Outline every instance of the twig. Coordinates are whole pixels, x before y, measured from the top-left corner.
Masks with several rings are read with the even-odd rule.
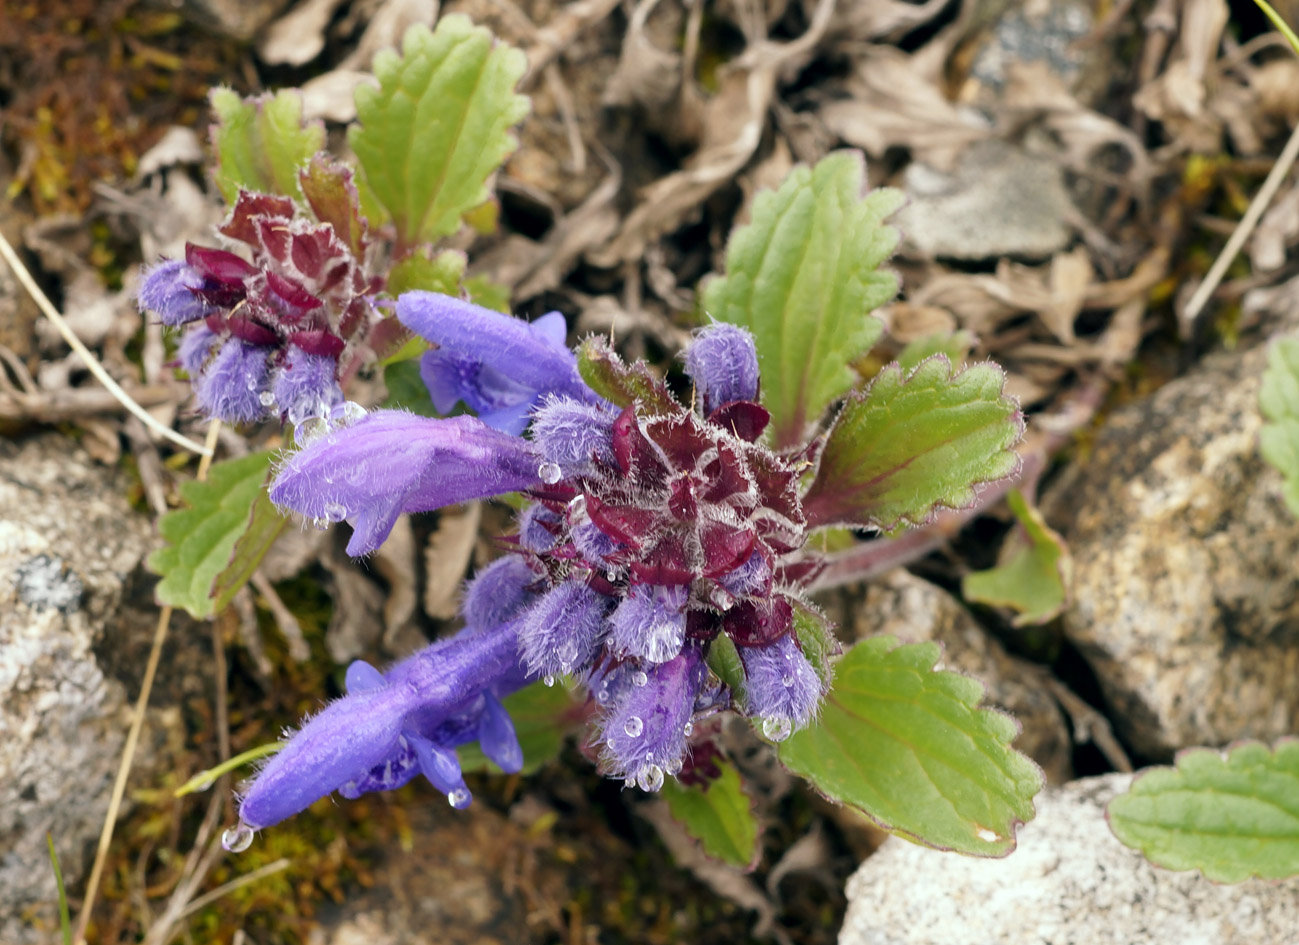
[[[1193,337],[1198,317],[1253,230],[1299,155],[1299,127],[1296,127],[1261,187],[1223,249],[1214,262],[1205,278],[1192,295],[1179,319],[1179,328],[1184,339]]]
[[[35,281],[7,240],[0,233],[0,254],[45,316],[55,327],[64,340],[81,359],[93,376],[111,392],[126,409],[153,431],[192,452],[211,457],[210,451],[204,452],[207,448],[160,423],[138,404],[108,373],[92,352],[83,344]]]
[[[1075,693],[1066,685],[1049,674],[1044,674],[1048,688],[1069,717],[1073,725],[1075,741],[1093,743],[1117,771],[1130,774],[1134,769],[1125,751],[1114,735],[1110,723],[1104,716]]]
[[[89,414],[114,413],[126,405],[123,401],[110,391],[97,387],[84,387],[48,391],[36,390],[0,390],[0,420],[33,420],[45,423],[55,423],[78,419]],[[134,389],[127,394],[136,402],[146,405],[156,405],[175,400],[176,391],[167,385],[151,385]]]
[[[166,639],[173,610],[170,605],[164,605],[161,609],[132,721],[122,755],[83,902],[79,915],[74,942],[78,945],[85,945],[85,937],[114,831],[118,814],[142,728],[152,687]],[[205,481],[214,453],[214,448],[221,426],[220,421],[214,419],[209,427],[205,445],[196,450],[202,457],[196,475],[198,481]]]
[[[196,899],[187,906],[180,915],[182,919],[189,916],[222,897],[235,890],[265,877],[286,869],[292,862],[287,858],[281,858],[228,882]]]

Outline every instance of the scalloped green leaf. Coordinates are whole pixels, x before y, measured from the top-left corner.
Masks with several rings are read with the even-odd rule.
[[[181,485],[180,495],[188,507],[168,512],[159,520],[159,531],[167,544],[150,555],[147,565],[162,578],[154,592],[160,603],[182,608],[196,618],[206,618],[215,612],[213,594],[214,581],[231,565],[236,545],[252,524],[252,511],[264,487],[272,459],[270,450],[237,459],[214,463],[205,482],[191,481]]]
[[[217,119],[210,132],[217,163],[213,177],[227,203],[233,205],[240,189],[285,195],[300,201],[304,199],[298,173],[325,144],[325,129],[320,121],[303,122],[303,98],[297,90],[289,90],[245,99],[229,88],[222,87],[211,90],[209,101]]]
[[[1268,366],[1263,375],[1260,393],[1260,407],[1263,414],[1269,421],[1260,432],[1260,449],[1264,459],[1281,472],[1284,478],[1283,497],[1292,513],[1299,517],[1299,337],[1280,338],[1268,350]]]
[[[1173,870],[1199,869],[1210,880],[1235,883],[1251,877],[1278,879],[1299,875],[1299,741],[1286,740],[1273,751],[1257,741],[1233,746],[1226,754],[1208,749],[1194,749],[1180,753],[1173,767],[1150,768],[1135,778],[1128,792],[1113,798],[1108,807],[1108,820],[1115,835],[1127,846],[1140,850],[1153,864]]]
[[[759,831],[751,800],[745,791],[737,770],[730,763],[718,760],[717,764],[723,774],[705,786],[685,786],[672,777],[666,781],[660,792],[674,819],[680,823],[689,835],[699,842],[705,854],[719,861],[745,869],[752,869],[760,854],[758,843]]]
[[[901,192],[886,188],[865,192],[865,164],[859,152],[830,153],[813,168],[796,166],[777,191],[761,193],[754,202],[751,224],[736,230],[728,241],[724,276],[713,277],[704,285],[702,304],[706,315],[747,328],[754,335],[763,387],[763,404],[771,413],[771,435],[777,448],[797,446],[831,403],[846,394],[860,379],[850,365],[868,351],[882,334],[882,324],[869,313],[897,293],[898,277],[878,268],[897,247],[898,231],[882,222],[904,201]]]
[[[895,362],[885,367],[865,392],[855,393],[845,404],[827,438],[814,479],[803,501],[804,511],[811,526],[842,525],[873,526],[887,532],[902,523],[923,524],[939,507],[964,508],[974,504],[977,485],[1011,476],[1019,468],[1019,458],[1012,448],[1022,434],[1024,425],[1017,403],[1003,392],[1004,372],[992,363],[977,364],[954,374],[948,358],[940,355],[929,358],[907,375]]]
[[[781,762],[829,797],[859,809],[888,830],[929,846],[975,855],[1002,856],[1014,850],[1016,826],[1033,818],[1033,798],[1044,786],[1041,771],[1030,759],[1010,748],[1019,728],[1012,718],[995,710],[978,707],[984,692],[982,684],[970,677],[933,669],[941,651],[937,643],[902,644],[887,635],[858,642],[836,665],[833,685],[818,720],[778,745]]]
[[[502,703],[512,719],[524,755],[524,765],[520,773],[530,774],[557,757],[568,734],[573,731],[580,718],[580,706],[563,686],[547,686],[540,682],[536,682],[503,698]],[[473,741],[457,748],[462,768],[470,771],[498,770],[481,751],[477,743]]]
[[[211,587],[212,613],[220,612],[232,601],[235,595],[249,580],[287,525],[289,521],[270,500],[267,489],[263,488],[257,493],[244,530],[232,549],[229,564],[216,576]]]
[[[349,129],[349,141],[356,154],[368,193],[387,210],[396,228],[399,247],[429,242],[457,231],[464,216],[490,198],[488,181],[518,145],[509,129],[529,112],[529,100],[513,90],[527,68],[523,52],[493,39],[490,32],[460,15],[443,16],[434,32],[418,24],[405,33],[401,56],[390,50],[376,54],[373,67],[379,86],[362,85],[355,94],[359,125]]]
[[[1005,606],[1016,612],[1013,622],[1016,627],[1041,624],[1055,618],[1065,606],[1072,563],[1063,538],[1048,526],[1039,510],[1030,504],[1019,490],[1014,489],[1007,495],[1007,501],[1020,526],[1007,540],[1009,555],[1003,552],[1004,562],[991,569],[972,573],[963,578],[962,589],[966,599],[993,606]]]

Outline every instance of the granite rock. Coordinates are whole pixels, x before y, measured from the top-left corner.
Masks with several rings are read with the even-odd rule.
[[[0,441],[0,621],[0,941],[16,945],[53,939],[37,933],[32,922],[53,921],[57,896],[46,845],[46,833],[53,835],[65,876],[73,881],[85,869],[105,812],[130,713],[122,683],[105,672],[96,651],[115,636],[126,584],[154,543],[148,520],[128,507],[126,478],[96,465],[65,437],[50,435],[19,442]]]
[[[1037,818],[1020,828],[1018,849],[1002,860],[989,860],[936,852],[892,837],[858,869],[847,885],[848,910],[839,939],[840,945],[987,945],[1004,942],[1019,945],[1128,945],[1247,945],[1294,942],[1299,928],[1299,878],[1280,883],[1253,881],[1231,886],[1214,884],[1195,872],[1174,873],[1153,866],[1115,839],[1105,821],[1104,806],[1130,783],[1131,775],[1114,774],[1047,789],[1037,800]]]
[[[1112,413],[1098,432],[1088,454],[1063,475],[1043,500],[1048,519],[1065,535],[1074,556],[1073,600],[1063,615],[1063,631],[1095,671],[1117,730],[1141,755],[1163,761],[1179,748],[1197,744],[1220,745],[1245,736],[1269,740],[1296,731],[1299,711],[1299,569],[1299,524],[1281,501],[1281,477],[1258,456],[1258,434],[1262,423],[1257,402],[1265,349],[1210,355],[1191,373]]]

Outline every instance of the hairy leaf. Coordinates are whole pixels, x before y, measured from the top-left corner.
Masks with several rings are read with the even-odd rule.
[[[521,773],[530,774],[557,757],[562,747],[564,739],[580,721],[580,708],[563,686],[549,687],[540,682],[536,682],[501,699],[511,718],[523,752],[524,764]],[[462,767],[466,771],[487,770],[490,763],[475,741],[461,746],[457,749]]]
[[[263,488],[257,493],[244,531],[238,538],[232,550],[229,563],[215,578],[210,592],[213,612],[219,612],[231,602],[238,591],[247,583],[290,520],[270,501],[267,489]]]
[[[855,394],[844,406],[827,439],[815,477],[803,502],[809,525],[871,525],[887,531],[903,523],[924,523],[939,507],[964,508],[975,502],[977,484],[1007,477],[1018,469],[1019,458],[1011,448],[1023,432],[1023,421],[1016,402],[1003,393],[1004,373],[993,364],[977,364],[953,375],[951,363],[942,355],[929,358],[907,376],[895,363],[883,369],[864,393]]]
[[[237,459],[214,463],[205,482],[192,481],[181,485],[180,494],[188,507],[167,513],[159,520],[159,530],[167,545],[152,553],[148,562],[150,568],[163,577],[155,590],[160,603],[182,608],[198,619],[213,614],[213,586],[217,577],[230,566],[236,544],[251,524],[253,507],[264,487],[272,457],[271,452],[265,451]]]
[[[984,689],[978,681],[952,672],[933,669],[941,651],[936,643],[901,645],[892,637],[876,637],[858,643],[836,664],[834,682],[818,720],[779,745],[781,761],[831,798],[858,808],[886,829],[930,846],[976,855],[1003,856],[1014,850],[1016,826],[1034,816],[1033,798],[1043,785],[1042,773],[1033,762],[1009,746],[1019,730],[1013,719],[995,710],[978,708]]]
[[[298,179],[304,196],[318,220],[332,225],[338,238],[349,247],[358,260],[364,260],[368,236],[368,224],[361,212],[359,197],[352,168],[323,152],[313,156],[305,167],[299,171]]]
[[[661,379],[641,360],[628,366],[614,350],[609,340],[593,334],[582,341],[577,350],[578,370],[583,381],[593,390],[617,406],[624,407],[638,402],[641,415],[661,415],[674,409],[675,402]]]
[[[757,844],[759,831],[752,804],[733,765],[719,760],[717,764],[723,774],[706,786],[684,786],[674,779],[666,780],[661,792],[674,819],[682,825],[688,834],[697,840],[707,856],[749,870],[755,865],[760,851]]]
[[[1209,880],[1234,883],[1255,876],[1273,880],[1299,875],[1299,741],[1287,740],[1277,745],[1275,751],[1260,743],[1239,744],[1224,754],[1206,749],[1193,749],[1179,754],[1175,768],[1147,769],[1133,781],[1129,792],[1112,799],[1107,810],[1111,828],[1123,844],[1140,850],[1153,864],[1174,870],[1200,869]]]
[[[282,194],[298,200],[304,199],[299,180],[299,172],[313,155],[324,147],[325,135],[323,124],[318,121],[304,123],[302,115],[303,101],[300,92],[290,90],[244,99],[228,87],[211,91],[210,100],[216,119],[211,135],[217,162],[214,178],[227,203],[233,205],[241,189],[265,193]]]
[[[443,16],[434,33],[423,26],[412,26],[405,34],[401,55],[386,50],[375,55],[373,67],[380,86],[360,86],[355,95],[359,125],[350,129],[349,140],[357,156],[369,192],[391,214],[400,247],[430,241],[457,231],[465,214],[489,198],[488,180],[518,145],[509,129],[527,114],[530,102],[513,90],[527,67],[523,52],[495,41],[488,30],[474,26],[464,15]]]
[[[1048,526],[1036,507],[1031,506],[1019,490],[1011,490],[1007,501],[1021,527],[1006,539],[1012,550],[1002,563],[989,570],[971,573],[963,579],[962,588],[966,599],[994,606],[1007,606],[1018,614],[1013,621],[1015,627],[1040,624],[1057,617],[1066,603],[1071,560],[1063,538]]]
[[[1263,375],[1260,397],[1260,409],[1269,422],[1260,432],[1260,446],[1263,457],[1283,474],[1284,480],[1283,496],[1292,513],[1299,516],[1299,337],[1289,337],[1278,340],[1270,348],[1268,354],[1268,366]]]
[[[763,403],[772,415],[771,432],[777,447],[795,447],[831,403],[849,391],[859,380],[850,365],[871,348],[883,330],[880,322],[868,314],[897,293],[897,276],[878,268],[899,242],[897,231],[881,222],[901,205],[903,195],[894,189],[878,189],[865,194],[865,167],[858,152],[836,152],[813,167],[797,166],[777,191],[760,194],[753,205],[752,223],[733,232],[727,247],[725,275],[708,280],[703,291],[703,309],[708,316],[745,327],[754,334],[763,388]]]

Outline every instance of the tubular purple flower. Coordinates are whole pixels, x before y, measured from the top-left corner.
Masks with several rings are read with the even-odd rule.
[[[806,725],[815,715],[826,686],[798,645],[792,634],[786,634],[769,643],[758,646],[741,646],[737,648],[745,671],[745,685],[750,715],[762,719],[763,734],[775,741],[781,741],[793,731]]]
[[[519,644],[525,665],[534,676],[547,676],[568,673],[591,662],[601,642],[609,600],[580,581],[570,580],[559,584],[541,597],[519,618]]]
[[[489,428],[478,419],[466,416],[444,419],[423,418],[401,411],[374,411],[356,422],[320,436],[287,460],[271,486],[270,497],[276,504],[318,521],[352,520],[354,532],[346,551],[355,557],[378,549],[401,513],[426,511],[472,499],[489,497],[540,485],[537,456],[528,442]]]
[[[493,562],[481,570],[466,585],[460,610],[468,626],[486,628],[494,626],[512,618],[536,597],[528,588],[539,580],[521,555],[507,555]]]
[[[494,760],[522,764],[512,726],[498,700],[502,689],[516,689],[528,679],[519,669],[516,624],[506,623],[486,631],[472,630],[434,644],[383,674],[365,663],[354,663],[347,673],[349,693],[309,720],[266,765],[248,788],[239,807],[242,825],[255,830],[278,823],[335,790],[353,797],[368,791],[398,787],[421,771],[459,808],[470,802],[453,748],[485,733]]]
[[[204,276],[181,260],[165,259],[144,273],[137,294],[137,299],[141,309],[155,314],[164,325],[176,326],[203,318],[213,311],[193,290],[203,287]]]
[[[199,322],[185,329],[177,350],[177,361],[191,378],[197,378],[211,354],[212,348],[219,336],[203,322]]]
[[[549,396],[533,413],[530,436],[545,460],[541,475],[544,481],[557,482],[560,478],[590,475],[600,464],[613,469],[616,463],[612,443],[613,426],[617,416],[605,407],[564,396]]]
[[[306,416],[327,415],[330,408],[343,401],[343,394],[336,376],[338,361],[328,355],[308,353],[295,345],[288,345],[284,362],[276,372],[271,388],[277,410],[284,416]]]
[[[555,545],[561,521],[560,516],[539,503],[533,503],[524,508],[517,518],[518,538],[521,547],[535,553],[542,553],[550,550]]]
[[[695,702],[706,674],[700,649],[688,644],[673,660],[650,668],[622,693],[622,700],[604,721],[605,742],[602,758],[612,776],[633,781],[645,791],[657,791],[662,785],[665,774],[676,774],[683,762],[688,738],[686,728],[693,714]]]
[[[686,619],[684,609],[690,590],[684,586],[664,586],[634,585],[610,617],[610,643],[615,653],[643,659],[651,663],[662,663],[673,658],[679,653],[685,637]]]
[[[565,322],[556,312],[530,323],[449,296],[415,290],[399,296],[395,312],[403,324],[440,347],[423,355],[420,372],[438,410],[445,413],[462,400],[487,424],[508,433],[521,433],[527,424],[529,412],[543,395],[554,392],[588,400],[594,397],[578,375],[575,356],[565,345]]]
[[[237,337],[230,337],[225,340],[216,354],[199,372],[193,384],[197,404],[206,415],[233,424],[256,422],[265,418],[267,410],[261,399],[262,392],[266,390],[269,378],[268,349],[248,343]]]
[[[705,417],[724,404],[736,401],[757,401],[759,386],[759,370],[755,345],[751,334],[742,328],[724,323],[715,323],[701,329],[682,355],[686,371],[694,382],[702,401]]]

